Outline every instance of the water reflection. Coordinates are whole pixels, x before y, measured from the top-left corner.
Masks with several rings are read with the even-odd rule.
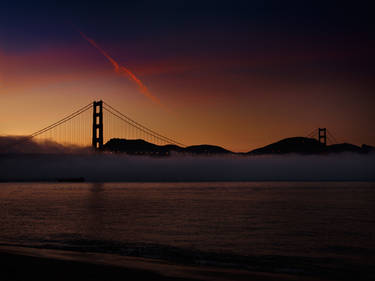
[[[104,184],[102,183],[93,183],[92,182],[91,187],[90,189],[91,193],[96,193],[104,191]]]
[[[87,195],[88,202],[88,206],[87,211],[88,211],[86,233],[89,237],[100,236],[103,232],[105,228],[105,200],[104,191],[105,191],[103,183],[92,183],[90,187],[89,186],[89,191]]]

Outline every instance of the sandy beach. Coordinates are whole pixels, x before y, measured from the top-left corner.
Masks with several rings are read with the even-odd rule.
[[[176,265],[158,260],[128,257],[107,254],[87,253],[82,253],[67,251],[41,249],[7,246],[2,246],[0,249],[0,255],[2,262],[2,280],[99,280],[179,280],[257,280],[261,281],[274,280],[316,280],[308,278],[295,276],[244,271],[246,270],[226,269],[202,266],[197,267]]]

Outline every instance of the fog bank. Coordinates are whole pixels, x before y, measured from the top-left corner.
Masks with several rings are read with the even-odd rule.
[[[91,147],[85,147],[73,145],[63,145],[59,143],[53,141],[47,140],[37,140],[34,138],[30,138],[30,136],[0,136],[0,158],[2,154],[24,154],[28,153],[37,154],[57,154],[78,154],[91,153]]]
[[[161,158],[141,156],[130,156],[123,154],[99,153],[86,153],[82,154],[0,154],[0,181],[17,181],[54,180],[64,178],[84,177],[85,181],[256,181],[268,180],[272,181],[285,180],[344,180],[375,181],[375,155],[345,154],[317,156],[290,155],[276,156],[213,156],[209,157],[197,156],[174,156]]]

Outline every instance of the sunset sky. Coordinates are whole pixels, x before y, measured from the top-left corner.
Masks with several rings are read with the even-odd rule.
[[[2,107],[0,111],[0,135],[27,135],[58,120],[94,100],[102,99],[144,125],[188,145],[205,143],[219,145],[234,151],[247,151],[292,136],[305,136],[315,128],[327,127],[340,142],[375,145],[375,67],[375,22],[372,9],[365,2],[353,1],[351,5],[336,1],[275,1],[81,1],[7,1],[0,2],[0,95]],[[126,71],[131,72],[139,83],[130,77]],[[119,71],[113,61],[119,65]]]

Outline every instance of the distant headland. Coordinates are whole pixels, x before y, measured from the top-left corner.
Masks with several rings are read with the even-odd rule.
[[[186,147],[182,147],[175,145],[157,145],[141,139],[131,140],[127,139],[113,138],[103,145],[103,150],[106,151],[124,153],[132,155],[143,155],[143,154],[159,156],[166,156],[177,153],[179,154],[202,155],[228,155],[232,154],[239,155],[254,155],[285,154],[303,154],[307,155],[316,154],[322,154],[341,153],[348,152],[366,154],[375,151],[374,147],[367,145],[358,146],[348,143],[326,145],[313,138],[299,137],[290,137],[260,148],[255,149],[247,152],[236,153],[218,146],[205,144],[203,145],[195,145]]]

